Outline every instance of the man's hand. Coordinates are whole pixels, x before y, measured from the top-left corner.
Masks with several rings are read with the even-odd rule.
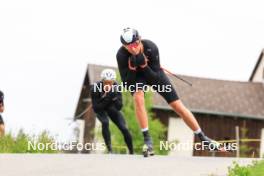
[[[105,95],[111,99],[113,99],[117,96],[117,92],[116,92],[112,90],[110,91]]]
[[[147,60],[144,55],[143,53],[139,53],[141,54],[131,56],[130,58],[130,62],[132,66],[137,67],[135,68],[139,67],[143,68],[147,66]]]
[[[133,55],[129,58],[128,63],[128,68],[131,70],[136,71],[137,67],[135,66],[136,62],[136,59]]]

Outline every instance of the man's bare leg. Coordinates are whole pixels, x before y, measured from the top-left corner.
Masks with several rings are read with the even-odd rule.
[[[143,134],[144,139],[144,143],[147,145],[150,156],[154,154],[152,148],[152,140],[149,134],[148,125],[148,119],[147,112],[145,106],[144,92],[142,90],[138,90],[140,91],[135,92],[133,96],[134,99],[135,111],[138,122],[141,128],[141,130]]]
[[[176,100],[169,104],[174,110],[184,121],[189,127],[190,128],[194,131],[196,131],[200,129],[200,127],[196,119],[192,113],[191,114],[190,110],[185,107],[181,100]]]
[[[181,101],[182,100],[177,100],[170,103],[170,105],[178,115],[182,118],[189,128],[193,130],[193,131],[205,145],[214,144],[216,148],[218,144],[219,143],[216,143],[211,139],[206,136],[201,129],[200,126],[197,121],[193,114],[191,113],[189,109],[187,109]]]
[[[134,100],[135,111],[138,122],[141,128],[141,129],[145,129],[148,128],[148,121],[147,112],[145,106],[144,92],[142,90],[138,90],[140,91],[135,92],[133,96]]]

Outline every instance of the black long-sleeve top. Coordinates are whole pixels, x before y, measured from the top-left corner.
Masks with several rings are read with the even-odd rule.
[[[92,85],[90,89],[91,91],[92,106],[95,112],[102,111],[103,111],[112,106],[114,106],[117,110],[121,110],[122,106],[123,106],[122,99],[122,95],[115,86],[119,85],[118,84],[117,82],[114,83],[112,89],[110,93],[106,93],[103,91],[103,83],[104,82],[100,81]],[[100,89],[101,87],[102,89]]]
[[[163,70],[160,67],[159,52],[158,48],[155,43],[149,40],[143,39],[145,40],[141,40],[143,45],[144,51],[143,51],[148,60],[148,65],[144,68],[139,68],[135,71],[136,70],[130,70],[129,67],[128,63],[131,56],[131,54],[122,46],[121,46],[116,55],[117,63],[118,63],[118,67],[121,77],[122,81],[127,83],[127,85],[133,85],[137,82],[137,77],[142,77],[144,74],[144,76],[147,81],[147,82],[152,83],[157,81],[159,77],[159,72]]]

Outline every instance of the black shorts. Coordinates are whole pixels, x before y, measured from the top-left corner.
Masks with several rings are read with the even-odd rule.
[[[160,94],[167,102],[168,104],[174,101],[179,100],[179,98],[177,94],[175,89],[166,75],[163,71],[159,71],[159,76],[157,80],[147,80],[142,76],[141,75],[136,78],[136,84],[139,86],[134,85],[131,90],[131,94],[133,95],[135,91],[141,90],[146,91],[145,89],[147,85],[151,86],[154,90]]]
[[[3,125],[4,123],[2,116],[0,114],[0,125]]]

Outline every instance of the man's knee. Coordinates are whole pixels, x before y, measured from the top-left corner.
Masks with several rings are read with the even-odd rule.
[[[108,128],[109,126],[109,122],[107,121],[101,121],[102,127],[103,128]]]
[[[180,100],[178,100],[171,102],[170,105],[180,116],[182,116],[187,112],[185,111],[189,111],[188,110]]]
[[[108,127],[109,125],[109,121],[106,115],[102,113],[97,113],[97,115],[96,113],[97,117],[101,123],[103,127]]]
[[[128,127],[127,129],[126,123],[124,119],[119,120],[119,123],[117,124],[118,128],[122,131],[128,131]]]
[[[144,105],[144,92],[142,91],[137,91],[139,92],[135,92],[133,96],[134,101],[137,106],[141,106]]]
[[[126,134],[124,135],[130,134],[128,129],[124,123],[123,125],[119,126],[120,131],[124,134]]]

